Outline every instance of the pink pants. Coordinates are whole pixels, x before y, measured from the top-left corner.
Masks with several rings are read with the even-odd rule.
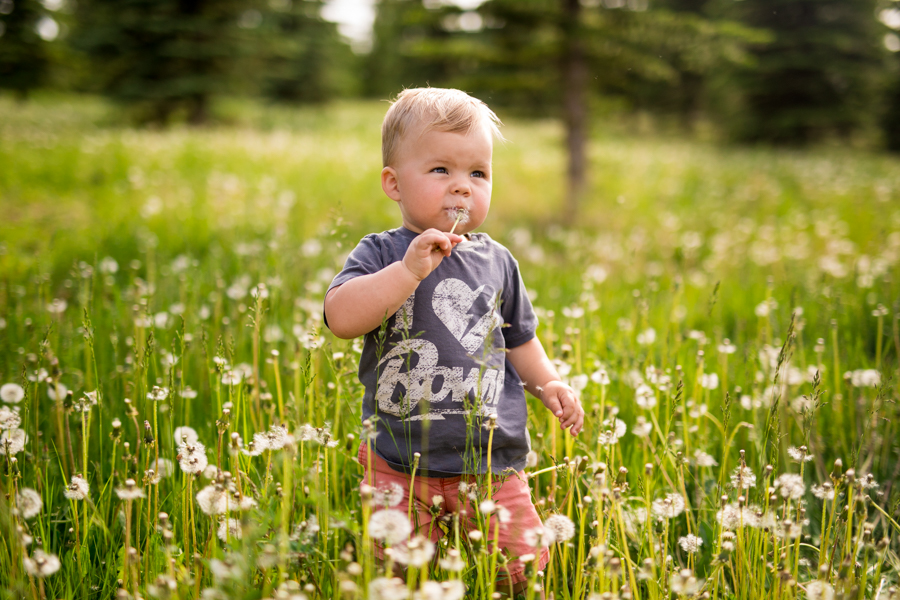
[[[498,542],[512,559],[505,569],[501,569],[500,577],[508,577],[513,583],[526,582],[525,564],[517,557],[528,554],[539,555],[538,569],[544,569],[549,561],[549,552],[547,548],[535,549],[524,541],[523,534],[527,530],[541,527],[542,523],[531,499],[531,493],[524,472],[493,479],[492,501],[509,511],[509,521],[500,524]],[[432,542],[437,542],[444,533],[432,520],[464,509],[468,517],[465,530],[470,531],[477,528],[475,519],[477,508],[472,506],[466,495],[460,505],[459,483],[475,484],[475,475],[462,475],[451,477],[424,477],[416,475],[413,501],[415,534],[427,536],[429,531]],[[410,489],[410,475],[395,470],[375,452],[373,458],[373,474],[368,473],[367,446],[362,443],[357,457],[364,470],[363,483],[371,485],[377,490],[396,482],[403,490],[403,499],[397,508],[405,511],[409,505]],[[444,498],[435,517],[431,511],[435,495]],[[493,539],[497,517],[495,513],[491,518],[489,538]],[[383,560],[383,548],[376,544],[376,556]]]

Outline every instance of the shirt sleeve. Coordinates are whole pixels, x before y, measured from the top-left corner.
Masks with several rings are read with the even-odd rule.
[[[349,255],[342,270],[337,274],[329,286],[325,296],[332,289],[341,285],[354,278],[378,272],[386,266],[378,236],[373,233],[364,237]],[[326,327],[328,323],[323,310],[323,316]]]
[[[538,322],[519,270],[518,262],[508,253],[507,258],[509,265],[507,281],[502,293],[500,310],[505,324],[502,330],[507,348],[515,348],[529,341],[535,336]]]

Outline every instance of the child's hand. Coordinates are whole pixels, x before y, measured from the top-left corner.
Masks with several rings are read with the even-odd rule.
[[[455,234],[443,232],[437,229],[431,228],[418,235],[409,246],[403,259],[403,263],[410,272],[420,281],[426,278],[440,263],[444,257],[450,256],[452,249],[465,238]]]
[[[573,389],[559,380],[549,382],[542,387],[541,398],[544,405],[559,419],[562,430],[571,427],[570,432],[574,437],[582,430],[584,419],[584,410]]]

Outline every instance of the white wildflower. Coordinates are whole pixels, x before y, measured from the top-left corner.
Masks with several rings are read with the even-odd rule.
[[[703,543],[703,539],[692,534],[687,534],[689,535],[679,538],[678,542],[682,549],[689,554],[697,553],[702,545]]]
[[[30,557],[23,558],[23,565],[26,572],[33,577],[43,578],[55,573],[60,569],[61,565],[59,558],[55,554],[46,553],[38,548]]]
[[[803,463],[811,461],[813,459],[813,455],[809,454],[805,446],[800,448],[792,446],[788,448],[787,452],[790,458],[794,461],[799,463]]]
[[[806,489],[803,479],[799,474],[784,473],[777,478],[774,483],[774,487],[779,490],[782,497],[794,500],[802,498],[805,493]]]
[[[370,581],[368,588],[368,598],[371,600],[405,600],[409,594],[406,584],[401,578],[392,578],[380,577]]]
[[[834,600],[834,591],[832,586],[824,580],[818,580],[810,582],[806,586],[807,600]]]
[[[654,390],[646,384],[642,383],[637,388],[635,392],[635,401],[638,406],[639,407],[646,410],[651,409],[656,406],[656,396]]]
[[[434,544],[428,539],[422,536],[416,536],[404,543],[393,548],[393,558],[399,563],[408,566],[418,568],[428,564],[431,560],[434,554],[435,548]]]
[[[15,383],[8,383],[0,387],[0,398],[3,402],[11,404],[16,404],[22,401],[25,395],[24,389],[19,385]]]
[[[38,515],[41,511],[43,506],[42,498],[38,492],[31,488],[22,488],[17,495],[16,504],[20,514],[26,520]]]
[[[14,455],[23,451],[28,438],[27,433],[22,429],[18,428],[4,431],[0,435],[0,455]]]
[[[412,527],[405,513],[395,509],[390,508],[377,511],[371,517],[369,523],[369,532],[372,538],[383,540],[388,545],[393,546],[407,539],[412,531]]]
[[[207,467],[208,463],[205,446],[200,441],[190,443],[182,443],[179,447],[178,452],[180,468],[186,473],[191,474],[200,473]]]
[[[21,423],[21,418],[19,412],[6,406],[0,406],[0,430],[8,430],[18,428]]]
[[[217,531],[217,535],[223,542],[230,538],[240,540],[242,536],[242,529],[240,521],[238,519],[230,518],[220,520]]]
[[[397,482],[390,482],[387,484],[382,484],[377,487],[375,491],[374,498],[376,504],[383,507],[388,508],[394,507],[398,505],[402,502],[404,495],[404,490]]]
[[[177,447],[183,443],[193,444],[199,441],[199,437],[196,431],[192,427],[186,426],[180,426],[175,429],[173,436]]]
[[[196,495],[196,499],[202,512],[208,515],[214,515],[223,514],[227,512],[229,508],[229,493],[223,486],[216,484],[211,484],[201,489]]]
[[[545,526],[542,526],[526,530],[523,535],[523,539],[528,546],[535,548],[541,548],[548,547],[556,542],[556,535],[552,530]]]
[[[659,518],[664,518],[669,519],[674,518],[681,514],[685,509],[685,503],[684,499],[680,494],[674,493],[668,493],[663,498],[655,500],[652,504],[652,513]]]
[[[555,537],[556,541],[563,542],[567,541],[573,537],[576,532],[574,523],[567,516],[559,514],[554,514],[547,518],[544,523],[544,527],[552,531]]]
[[[82,500],[89,495],[89,485],[86,479],[78,475],[71,476],[71,483],[64,490],[64,495],[67,499],[78,500]]]
[[[734,488],[739,489],[746,490],[756,486],[756,476],[747,466],[738,466],[735,469],[730,478],[731,483]]]
[[[141,488],[137,486],[134,479],[127,479],[123,488],[117,488],[115,491],[118,497],[123,500],[132,500],[145,497],[145,494]]]

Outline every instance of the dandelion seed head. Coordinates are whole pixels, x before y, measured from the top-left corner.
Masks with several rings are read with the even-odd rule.
[[[638,416],[635,424],[632,428],[632,433],[639,437],[647,437],[652,432],[653,424],[644,417],[642,416]]]
[[[802,498],[805,493],[806,489],[803,479],[799,474],[795,474],[785,473],[776,478],[774,485],[775,489],[780,491],[781,496],[788,499],[795,500]]]
[[[89,485],[86,479],[78,475],[71,476],[71,482],[64,490],[64,495],[67,499],[76,500],[82,500],[89,495]]]
[[[794,461],[799,463],[803,463],[811,461],[813,459],[813,455],[809,454],[806,449],[806,447],[797,448],[797,447],[792,446],[788,448],[787,452],[790,458]]]
[[[117,496],[121,499],[127,501],[145,497],[145,493],[141,488],[137,486],[134,479],[127,479],[124,487],[115,490]]]
[[[440,565],[444,570],[457,573],[462,571],[466,565],[465,561],[462,559],[460,551],[452,547],[447,553],[446,557],[440,560]]]
[[[184,443],[193,444],[199,441],[199,436],[194,428],[187,426],[180,426],[175,429],[174,434],[174,438],[176,446],[179,446]]]
[[[216,484],[211,484],[201,489],[196,495],[196,499],[202,512],[208,515],[215,515],[227,513],[229,506],[229,495],[223,486]]]
[[[404,490],[397,482],[390,482],[387,484],[382,484],[377,487],[374,494],[375,503],[386,508],[391,508],[397,506],[402,502],[404,495]]]
[[[51,400],[58,401],[65,399],[68,393],[68,388],[64,384],[60,383],[52,383],[52,381],[49,385],[47,390],[48,396]]]
[[[647,384],[642,383],[635,389],[635,401],[638,407],[647,410],[654,408],[656,405],[656,396],[654,390]]]
[[[6,406],[0,406],[0,430],[9,430],[18,428],[21,423],[21,418],[19,412]]]
[[[692,534],[687,534],[689,535],[679,538],[678,542],[682,549],[689,554],[693,554],[698,552],[703,543],[703,539]]]
[[[43,505],[42,499],[39,493],[35,490],[31,488],[21,488],[17,495],[16,506],[21,516],[25,519],[30,519],[36,516],[41,512]]]
[[[605,369],[600,369],[591,374],[590,379],[594,382],[600,385],[605,386],[610,385],[610,379],[608,374]]]
[[[12,456],[23,451],[28,439],[26,432],[22,429],[18,428],[16,429],[6,430],[0,433],[0,455],[7,455]]]
[[[154,386],[151,391],[147,395],[147,399],[152,401],[159,402],[165,400],[169,395],[169,389],[165,387]]]
[[[756,476],[747,466],[737,466],[730,477],[731,484],[734,488],[739,489],[746,490],[756,486]]]
[[[34,551],[31,557],[25,557],[23,560],[23,565],[27,573],[33,577],[44,578],[56,573],[61,567],[60,561],[56,555],[45,552],[39,549]]]
[[[718,466],[718,464],[714,457],[707,453],[699,449],[694,451],[694,455],[695,461],[698,467],[711,467]]]
[[[0,398],[4,403],[13,404],[17,404],[23,400],[25,396],[24,389],[19,385],[15,383],[7,383],[0,387]]]
[[[680,494],[674,493],[669,493],[662,498],[655,500],[652,504],[652,511],[655,516],[659,518],[671,519],[676,517],[682,513],[685,509],[685,503],[684,499]]]
[[[377,511],[371,517],[369,523],[369,533],[373,538],[382,540],[388,545],[393,546],[407,539],[412,531],[412,527],[405,513],[395,509],[389,508]]]
[[[410,596],[405,582],[399,578],[392,578],[380,577],[370,581],[368,588],[368,598],[371,600],[405,600]]]
[[[275,450],[280,450],[293,441],[293,437],[289,433],[286,427],[278,425],[273,425],[265,435],[267,438],[268,449]],[[256,436],[254,436],[254,441],[256,441]]]
[[[217,535],[220,540],[224,542],[229,538],[239,540],[242,538],[242,529],[240,520],[232,518],[228,518],[220,520],[217,530]]]
[[[416,536],[404,543],[393,548],[393,557],[398,563],[415,568],[419,568],[429,563],[434,555],[435,547],[433,543],[428,539],[422,536]]]
[[[824,580],[817,580],[808,583],[806,586],[807,600],[834,600],[834,591],[832,586]]]
[[[834,498],[835,492],[834,486],[829,482],[827,482],[822,485],[813,485],[811,489],[814,496],[819,499],[826,500],[831,500]]]
[[[564,542],[574,537],[576,531],[574,523],[567,516],[559,514],[554,514],[547,518],[544,523],[544,527],[552,531],[555,537],[556,541]]]

